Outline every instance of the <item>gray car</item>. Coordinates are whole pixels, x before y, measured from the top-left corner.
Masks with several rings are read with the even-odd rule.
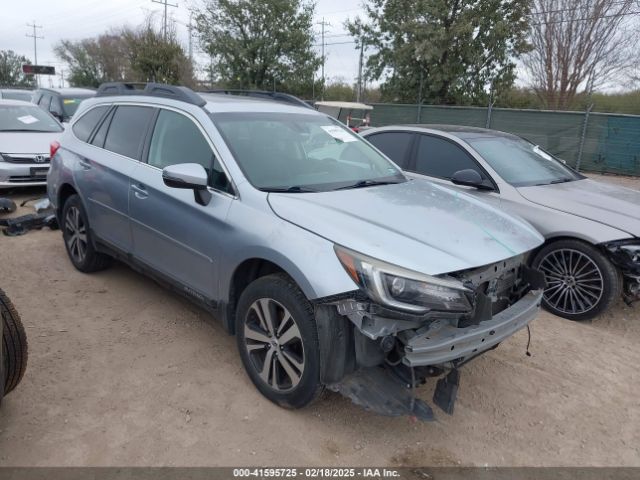
[[[150,84],[142,91],[129,84],[105,84],[95,98],[84,101],[55,151],[48,180],[48,195],[56,209],[69,258],[78,271],[91,272],[107,267],[115,257],[183,294],[219,318],[230,333],[235,334],[242,362],[257,389],[274,403],[291,408],[304,407],[328,387],[377,412],[393,415],[411,413],[426,419],[433,416],[428,404],[413,399],[412,389],[432,376],[442,376],[433,401],[451,413],[458,381],[458,368],[528,325],[539,310],[545,276],[525,265],[527,256],[543,239],[530,225],[471,197],[430,183],[408,179],[395,164],[339,122],[312,109],[271,101],[217,94],[196,94],[187,88]]]
[[[521,137],[497,131],[471,127],[444,125],[412,125],[408,126],[391,126],[367,130],[361,134],[406,170],[411,177],[422,178],[468,193],[498,208],[526,219],[544,235],[546,242],[531,258],[531,265],[545,272],[548,284],[544,297],[544,306],[554,314],[573,320],[590,319],[605,311],[621,294],[629,304],[640,297],[640,192],[591,180],[572,169],[561,160]]]
[[[11,100],[20,100],[22,101],[31,102],[33,92],[32,90],[16,88],[0,88],[0,99]]]
[[[46,176],[49,169],[50,145],[59,138],[63,130],[61,124],[49,114],[41,110],[33,104],[17,100],[0,100],[0,190],[11,188],[31,186],[41,186],[46,184]]]
[[[93,90],[84,88],[40,88],[33,93],[32,102],[58,119],[61,123],[68,123],[76,111],[83,100],[93,97],[97,93]]]

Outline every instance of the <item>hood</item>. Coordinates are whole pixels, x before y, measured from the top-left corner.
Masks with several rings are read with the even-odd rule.
[[[640,236],[640,191],[587,179],[577,181],[551,185],[524,187],[518,188],[519,193],[526,199],[534,203],[601,223],[628,233],[634,236]]]
[[[486,265],[529,251],[542,243],[543,237],[526,222],[503,213],[463,193],[425,181],[411,180],[405,183],[328,192],[287,194],[270,192],[268,199],[273,210],[280,217],[340,245],[392,264],[431,275],[446,273]]]
[[[51,142],[59,139],[64,132],[0,132],[0,153],[15,154],[49,154],[50,146]]]

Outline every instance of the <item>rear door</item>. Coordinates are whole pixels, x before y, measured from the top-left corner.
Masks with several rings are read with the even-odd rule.
[[[228,177],[221,165],[206,132],[194,117],[185,112],[162,108],[158,114],[146,151],[147,163],[141,163],[132,171],[129,195],[131,224],[135,257],[200,301],[208,301],[217,299],[217,271],[222,252],[221,244],[227,230],[226,215],[235,196]],[[212,198],[207,206],[196,204],[193,191],[167,187],[162,180],[162,168],[181,163],[199,163],[207,170]]]
[[[87,200],[87,206],[91,228],[99,238],[122,251],[127,253],[132,251],[132,239],[129,218],[129,197],[130,175],[140,160],[144,143],[155,109],[147,106],[129,105],[117,105],[105,118],[92,136],[90,143],[94,148],[79,160],[80,167],[78,174],[82,180],[77,182],[82,186],[83,195]]]

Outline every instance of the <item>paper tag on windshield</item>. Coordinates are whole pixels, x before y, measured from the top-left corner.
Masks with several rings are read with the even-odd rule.
[[[350,142],[357,141],[357,138],[346,131],[340,127],[331,125],[333,126],[322,126],[321,128],[334,138],[342,142]]]
[[[30,124],[38,122],[39,120],[31,115],[25,115],[27,116],[17,117],[17,120],[25,124]]]

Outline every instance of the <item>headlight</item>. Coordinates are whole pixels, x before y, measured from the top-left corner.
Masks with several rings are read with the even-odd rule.
[[[432,310],[466,313],[472,311],[473,291],[455,279],[431,276],[386,263],[381,261],[336,245],[334,248],[341,263],[349,275],[359,287],[367,293],[370,298],[384,305],[412,312],[422,313]]]

